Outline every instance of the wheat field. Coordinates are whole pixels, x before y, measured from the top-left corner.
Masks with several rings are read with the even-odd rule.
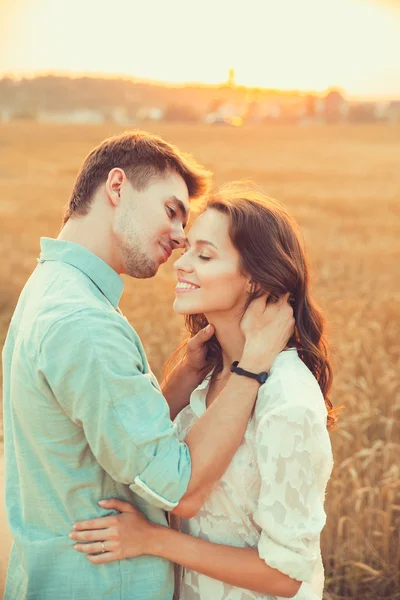
[[[326,498],[327,524],[322,537],[322,550],[326,573],[325,600],[351,599],[372,600],[400,598],[400,397],[399,368],[400,332],[398,311],[400,296],[400,127],[374,126],[291,127],[283,126],[233,128],[154,124],[145,127],[190,152],[215,174],[216,185],[243,178],[250,178],[259,184],[267,194],[284,202],[301,226],[312,265],[315,296],[325,311],[334,358],[335,378],[332,398],[335,405],[344,404],[339,429],[331,434],[336,463]],[[87,152],[104,138],[119,132],[115,126],[63,126],[13,123],[0,125],[0,340],[2,345],[8,324],[19,293],[36,263],[40,236],[58,236],[63,206],[66,202],[78,168]],[[172,312],[174,279],[170,263],[163,267],[155,279],[143,281],[127,280],[121,308],[142,337],[153,369],[161,378],[163,364],[183,335],[182,320]]]

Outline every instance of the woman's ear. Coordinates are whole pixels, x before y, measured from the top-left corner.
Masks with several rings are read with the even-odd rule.
[[[251,280],[248,280],[248,282],[246,286],[246,291],[250,294],[258,293],[258,292],[262,291],[262,289],[260,285],[256,283]]]

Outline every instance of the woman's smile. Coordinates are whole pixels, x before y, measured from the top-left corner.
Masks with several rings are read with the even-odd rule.
[[[196,291],[200,286],[188,281],[181,278],[178,278],[178,282],[176,286],[175,291],[177,293],[185,293],[189,292]]]

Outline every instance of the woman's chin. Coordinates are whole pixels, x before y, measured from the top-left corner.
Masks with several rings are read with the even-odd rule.
[[[181,315],[186,315],[199,314],[199,310],[190,306],[189,303],[182,302],[178,297],[174,302],[173,307],[174,312]]]

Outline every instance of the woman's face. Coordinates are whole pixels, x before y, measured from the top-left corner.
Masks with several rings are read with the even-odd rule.
[[[174,304],[174,309],[177,313],[186,315],[204,313],[212,323],[212,317],[217,314],[226,313],[232,316],[241,316],[247,299],[250,279],[241,274],[239,270],[239,254],[231,242],[228,231],[229,219],[226,215],[214,209],[210,208],[197,218],[188,235],[186,250],[182,256],[173,264],[177,272],[178,283],[175,289],[176,297]]]

